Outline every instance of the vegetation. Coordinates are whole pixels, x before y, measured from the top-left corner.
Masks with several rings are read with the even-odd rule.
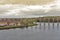
[[[37,25],[33,23],[37,21],[36,20],[35,18],[20,18],[19,23],[20,21],[20,25],[15,25],[11,26],[7,25],[9,26],[0,26],[0,29],[6,29],[17,28],[22,28],[30,26],[31,27],[35,25]]]

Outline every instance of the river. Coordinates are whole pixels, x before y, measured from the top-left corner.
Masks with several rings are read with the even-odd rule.
[[[54,23],[54,26],[53,23],[49,23],[49,26],[48,23],[44,23],[46,24],[42,23],[40,24],[39,22],[38,25],[34,26],[31,28],[32,27],[26,28],[21,28],[23,29],[19,28],[6,30],[0,30],[0,40],[60,40],[60,22],[59,24],[57,23]],[[59,25],[57,27],[57,24]]]

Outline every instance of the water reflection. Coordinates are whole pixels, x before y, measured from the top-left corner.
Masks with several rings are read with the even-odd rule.
[[[55,29],[59,30],[59,25],[60,23],[51,23],[47,22],[49,23],[43,22],[44,23],[40,22],[35,26],[31,27],[20,28],[20,29],[24,29],[28,30],[26,29],[30,30],[34,30],[32,29],[37,30],[35,29],[41,30],[45,30],[43,31],[48,30],[55,30]]]
[[[59,30],[59,23],[57,23],[57,30]]]
[[[41,31],[41,24],[39,28]]]
[[[59,25],[60,23],[47,23],[43,22],[45,23],[39,22],[35,28],[36,29],[40,28],[38,29],[43,30],[55,30],[55,29],[59,30]],[[32,30],[34,27],[31,27]]]
[[[44,31],[45,29],[45,22],[44,24]]]
[[[54,28],[54,22],[53,24],[53,30]]]
[[[50,30],[50,25],[48,25],[48,30]]]
[[[37,27],[34,28],[37,29]]]

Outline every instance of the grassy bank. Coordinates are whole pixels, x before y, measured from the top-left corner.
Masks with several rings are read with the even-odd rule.
[[[10,29],[21,28],[25,28],[26,26],[26,28],[34,26],[36,24],[30,24],[32,25],[27,25],[15,26],[8,26],[0,27],[0,30],[6,29]]]
[[[5,29],[11,29],[18,28],[22,28],[26,27],[26,28],[30,26],[31,27],[35,25],[37,25],[33,23],[36,22],[36,19],[32,18],[20,18],[19,23],[20,21],[20,25],[13,26],[15,25],[11,26],[0,26],[0,30]]]

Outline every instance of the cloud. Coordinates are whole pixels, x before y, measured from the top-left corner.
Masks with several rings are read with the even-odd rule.
[[[55,0],[54,2],[49,4],[43,5],[29,5],[17,4],[8,4],[0,5],[0,16],[2,16],[6,17],[4,16],[9,17],[7,16],[12,17],[22,17],[28,15],[34,15],[32,16],[36,15],[34,16],[39,15],[41,16],[42,15],[48,14],[50,12],[54,12],[57,11],[55,12],[60,11],[60,0]],[[52,11],[52,10],[53,10],[54,11]]]
[[[11,4],[25,4],[29,5],[30,4],[34,5],[37,4],[42,4],[40,5],[50,3],[54,1],[55,0],[0,0],[0,3],[3,4],[8,4],[6,3]]]

